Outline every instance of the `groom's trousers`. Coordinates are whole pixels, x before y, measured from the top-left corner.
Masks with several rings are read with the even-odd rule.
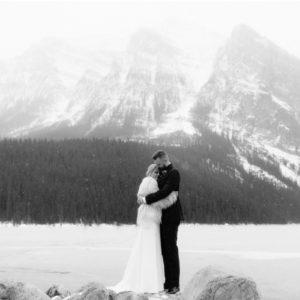
[[[177,236],[179,223],[161,223],[160,225],[161,243],[162,253],[164,264],[165,279],[164,288],[167,289],[175,287],[179,287],[180,266],[178,249],[177,244]]]

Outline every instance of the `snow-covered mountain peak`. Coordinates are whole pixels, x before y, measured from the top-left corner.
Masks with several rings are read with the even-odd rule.
[[[246,24],[242,24],[244,23],[237,25],[233,28],[230,38],[231,40],[240,41],[244,43],[247,42],[252,43],[255,41],[261,41],[265,40],[266,43],[270,42],[265,38],[262,36],[251,27]]]
[[[181,51],[175,46],[175,43],[171,40],[157,32],[153,30],[145,28],[142,28],[134,33],[131,37],[127,48],[128,52],[136,54],[145,53],[151,55],[156,55],[172,56],[177,54]]]
[[[230,138],[248,145],[254,145],[263,156],[267,153],[273,157],[275,153],[270,150],[275,147],[290,157],[290,154],[299,155],[298,150],[300,142],[300,60],[296,58],[247,26],[241,25],[234,29],[227,41],[220,49],[216,58],[213,71],[210,78],[200,91],[197,104],[194,109],[194,115],[197,121],[205,124],[213,130]],[[291,168],[292,177],[299,182],[299,174]],[[276,156],[277,161],[281,161],[282,157]]]

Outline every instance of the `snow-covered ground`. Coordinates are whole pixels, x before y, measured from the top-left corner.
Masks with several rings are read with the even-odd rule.
[[[136,232],[136,225],[96,225],[90,226],[66,224],[62,225],[23,225],[15,226],[6,223],[0,225],[0,279],[11,279],[29,282],[36,285],[44,291],[53,284],[62,284],[67,288],[73,291],[89,281],[94,280],[99,281],[108,286],[114,284],[121,278]],[[299,300],[300,294],[299,278],[300,274],[300,225],[192,225],[182,224],[179,228],[178,239],[181,263],[181,285],[183,289],[189,279],[200,269],[209,265],[221,268],[226,271],[245,275],[255,280],[264,300]]]

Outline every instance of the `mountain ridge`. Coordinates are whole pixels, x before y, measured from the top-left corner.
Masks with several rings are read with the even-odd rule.
[[[56,40],[47,39],[32,47],[14,62],[12,69],[8,63],[1,66],[3,71],[0,77],[0,107],[2,108],[0,126],[0,136],[16,138],[49,138],[53,139],[106,137],[138,140],[150,140],[162,143],[166,140],[171,144],[183,145],[187,139],[199,138],[203,140],[208,130],[223,136],[231,142],[237,158],[247,171],[269,179],[283,188],[287,188],[285,183],[272,174],[251,163],[251,151],[257,153],[261,158],[279,166],[283,175],[300,185],[300,155],[299,151],[300,139],[300,61],[246,25],[239,25],[233,29],[232,34],[217,53],[211,69],[201,68],[195,57],[189,56],[173,42],[159,33],[143,29],[134,34],[125,51],[117,53],[80,49]],[[198,87],[199,81],[194,79],[196,73],[197,77],[208,78]]]

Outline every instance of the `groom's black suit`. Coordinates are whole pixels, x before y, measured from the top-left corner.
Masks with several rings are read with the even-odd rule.
[[[170,207],[162,211],[162,221],[160,227],[161,245],[164,264],[165,278],[164,289],[170,289],[174,287],[179,287],[180,266],[177,243],[177,239],[178,227],[182,219],[183,221],[183,215],[179,197],[178,197],[177,201]],[[157,180],[158,182],[159,191],[155,193],[150,194],[145,197],[147,204],[150,204],[158,201],[168,196],[173,191],[179,191],[180,181],[180,175],[177,169],[173,168],[172,163],[166,167],[160,170],[160,174]]]

